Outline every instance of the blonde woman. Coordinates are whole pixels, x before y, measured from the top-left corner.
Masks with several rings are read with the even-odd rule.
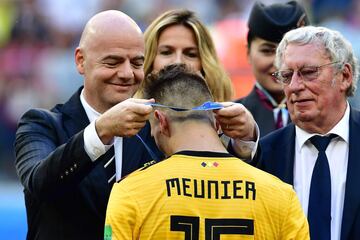
[[[233,88],[231,80],[226,73],[219,60],[210,34],[206,28],[195,15],[192,11],[182,9],[166,11],[155,19],[149,26],[145,32],[145,54],[144,71],[146,76],[153,72],[158,72],[163,68],[171,64],[180,63],[186,64],[192,70],[201,72],[208,86],[215,101],[220,102],[226,107],[222,109],[215,111],[215,117],[223,132],[222,138],[231,152],[234,150],[236,155],[243,158],[250,158],[251,151],[244,150],[243,141],[255,141],[259,135],[256,124],[250,112],[241,104],[230,102],[233,96]],[[143,98],[142,90],[147,87],[152,78],[145,78],[139,91],[137,92],[136,97]],[[228,144],[229,138],[226,137],[231,137],[231,144]]]
[[[145,76],[154,71],[158,71],[167,65],[174,63],[184,63],[195,70],[201,71],[213,95],[215,101],[223,102],[232,100],[233,94],[233,88],[231,80],[225,71],[219,60],[210,34],[206,27],[200,21],[193,11],[182,9],[166,11],[155,19],[149,26],[145,32],[145,47],[146,45],[144,68]],[[146,84],[146,79],[142,84]],[[142,95],[140,90],[138,94]]]

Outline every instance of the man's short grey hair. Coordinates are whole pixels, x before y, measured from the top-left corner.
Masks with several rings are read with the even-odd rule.
[[[279,70],[281,66],[286,48],[289,44],[304,45],[311,44],[315,44],[319,46],[324,48],[326,53],[328,54],[331,62],[339,62],[338,66],[341,67],[346,63],[350,64],[352,68],[353,74],[352,72],[353,78],[352,85],[347,89],[346,96],[353,96],[356,90],[357,83],[359,75],[359,68],[358,61],[354,53],[353,49],[351,45],[343,36],[340,32],[329,29],[324,27],[306,26],[307,27],[298,28],[290,31],[285,34],[278,47],[276,52],[275,65]],[[309,54],[308,52],[303,54]]]

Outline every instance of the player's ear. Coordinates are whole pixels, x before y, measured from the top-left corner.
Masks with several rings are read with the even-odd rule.
[[[171,135],[170,126],[169,120],[165,113],[158,110],[155,110],[154,114],[156,119],[158,120],[160,131],[160,133],[168,137],[172,136]]]
[[[159,110],[155,110],[154,112],[154,116],[157,121],[161,121],[159,120],[160,118],[159,112],[160,114]]]

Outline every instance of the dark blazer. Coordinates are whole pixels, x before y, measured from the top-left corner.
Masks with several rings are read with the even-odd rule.
[[[271,109],[266,108],[262,102],[256,92],[255,87],[254,87],[250,93],[246,97],[236,100],[236,102],[241,103],[251,112],[254,118],[254,119],[258,125],[260,130],[260,137],[264,136],[273,131],[276,130],[276,125],[273,112]],[[290,119],[289,117],[288,121],[289,123]]]
[[[83,132],[89,121],[80,101],[81,88],[63,105],[57,105],[50,111],[39,109],[33,109],[24,114],[19,123],[15,141],[16,161],[16,168],[24,188],[25,201],[27,214],[28,230],[27,239],[103,239],[103,231],[105,220],[106,207],[111,188],[108,184],[105,170],[103,166],[105,160],[103,156],[93,163],[84,150]],[[148,153],[136,136],[129,138],[124,138],[122,176],[126,175],[152,160]],[[155,150],[157,155],[161,156],[150,133],[150,127],[148,123],[139,133],[145,141]]]
[[[360,190],[359,192],[360,179],[360,112],[351,108],[350,114],[349,127],[349,153],[347,173],[343,215],[341,231],[341,240],[347,240],[360,239]],[[255,160],[252,164],[256,165],[259,168],[278,177],[282,180],[290,184],[293,184],[294,161],[295,141],[295,125],[291,123],[284,128],[276,131],[261,139],[259,143],[259,148]]]

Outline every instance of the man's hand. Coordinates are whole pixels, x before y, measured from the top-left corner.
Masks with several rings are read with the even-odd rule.
[[[143,99],[138,99],[130,98],[114,106],[104,113],[97,119],[95,124],[97,133],[101,140],[105,144],[109,144],[115,136],[126,137],[133,136],[137,134],[145,125],[151,114],[153,110],[152,106],[144,104],[150,102],[154,102],[154,99],[147,100]]]
[[[221,127],[223,133],[234,140],[239,139],[245,141],[256,141],[257,138],[256,133],[256,124],[251,113],[240,103],[226,102],[221,102],[222,105],[224,105],[224,108],[218,110],[214,110],[216,120]]]

